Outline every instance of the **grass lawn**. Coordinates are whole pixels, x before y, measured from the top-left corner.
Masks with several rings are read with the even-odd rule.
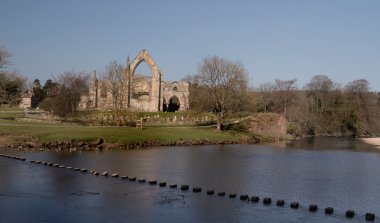
[[[181,126],[175,127],[145,127],[142,131],[132,127],[120,127],[69,125],[65,124],[52,124],[33,122],[21,122],[14,119],[23,113],[12,113],[0,112],[0,144],[11,143],[17,143],[25,141],[29,141],[33,138],[41,142],[64,141],[68,141],[72,140],[88,142],[95,141],[101,137],[110,143],[117,143],[126,144],[151,141],[161,143],[175,142],[180,140],[189,141],[196,140],[227,141],[236,141],[245,136],[232,131],[226,132],[219,132],[209,127],[185,127]]]

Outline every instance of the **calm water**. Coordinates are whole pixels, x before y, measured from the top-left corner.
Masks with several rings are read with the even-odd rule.
[[[178,189],[162,188],[155,186],[122,180],[118,178],[95,176],[70,170],[39,165],[0,157],[0,222],[347,222],[365,222],[364,215],[368,211],[376,214],[376,221],[380,221],[380,153],[373,148],[351,138],[316,138],[307,139],[287,145],[238,145],[175,147],[165,147],[126,151],[124,150],[65,153],[49,152],[20,152],[0,149],[0,153],[16,155],[30,159],[45,161],[102,172],[106,170],[110,173],[116,172],[123,175],[151,180],[165,181],[169,184],[187,184],[202,187],[202,193],[184,192]],[[274,202],[271,206],[239,200],[240,194],[257,195],[261,197],[268,196],[274,200],[285,199],[285,207],[277,207]],[[208,189],[238,194],[236,199],[205,194]],[[353,209],[356,213],[355,218],[348,220],[345,216],[346,209]],[[310,213],[307,206],[312,203],[317,204],[320,209],[315,213]],[[293,201],[300,202],[301,208],[297,210],[290,209],[288,204]],[[323,213],[326,206],[334,207],[334,214],[330,217]]]

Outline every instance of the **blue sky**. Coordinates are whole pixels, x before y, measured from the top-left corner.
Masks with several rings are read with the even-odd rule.
[[[98,73],[103,72],[106,64],[114,60],[124,64],[129,54],[132,60],[141,49],[147,49],[162,71],[166,80],[179,80],[187,74],[194,74],[205,56],[215,55],[243,63],[250,75],[250,85],[256,87],[265,82],[272,82],[276,79],[287,80],[297,78],[297,87],[303,87],[314,75],[323,74],[343,85],[350,81],[363,78],[370,82],[372,90],[380,91],[380,0],[264,0],[260,1],[250,0],[161,0],[119,1],[91,0],[1,0],[0,15],[0,45],[12,53],[10,69],[15,69],[31,81],[37,78],[43,81],[64,71],[89,71],[96,69]],[[144,63],[136,72],[150,73],[147,67]]]

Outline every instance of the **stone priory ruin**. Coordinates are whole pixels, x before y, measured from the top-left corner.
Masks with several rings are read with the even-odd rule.
[[[189,108],[189,83],[178,81],[164,81],[162,73],[150,55],[147,50],[142,50],[132,62],[128,61],[124,72],[126,89],[124,97],[123,108],[135,111],[139,111],[156,112],[161,111],[166,112],[184,111]],[[112,95],[109,90],[110,88],[110,82],[104,79],[101,80],[97,78],[95,70],[94,72],[88,95],[84,96],[81,101],[80,106],[83,109],[97,109],[101,110],[112,109]],[[141,62],[146,62],[152,72],[152,76],[146,76],[139,74],[134,75],[136,69]]]

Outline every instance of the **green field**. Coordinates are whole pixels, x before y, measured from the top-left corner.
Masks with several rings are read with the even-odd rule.
[[[87,126],[72,124],[51,124],[35,122],[25,122],[16,120],[17,116],[22,116],[22,113],[10,112],[0,112],[0,144],[7,144],[5,143],[15,144],[28,141],[48,142],[59,141],[68,141],[72,140],[86,142],[93,142],[97,140],[101,137],[108,143],[131,144],[141,142],[146,142],[167,143],[181,141],[194,141],[199,140],[222,141],[232,141],[237,142],[247,137],[243,134],[235,131],[221,132],[216,131],[213,127],[186,127],[182,126],[166,127],[145,127],[141,130],[131,127],[97,126]]]

